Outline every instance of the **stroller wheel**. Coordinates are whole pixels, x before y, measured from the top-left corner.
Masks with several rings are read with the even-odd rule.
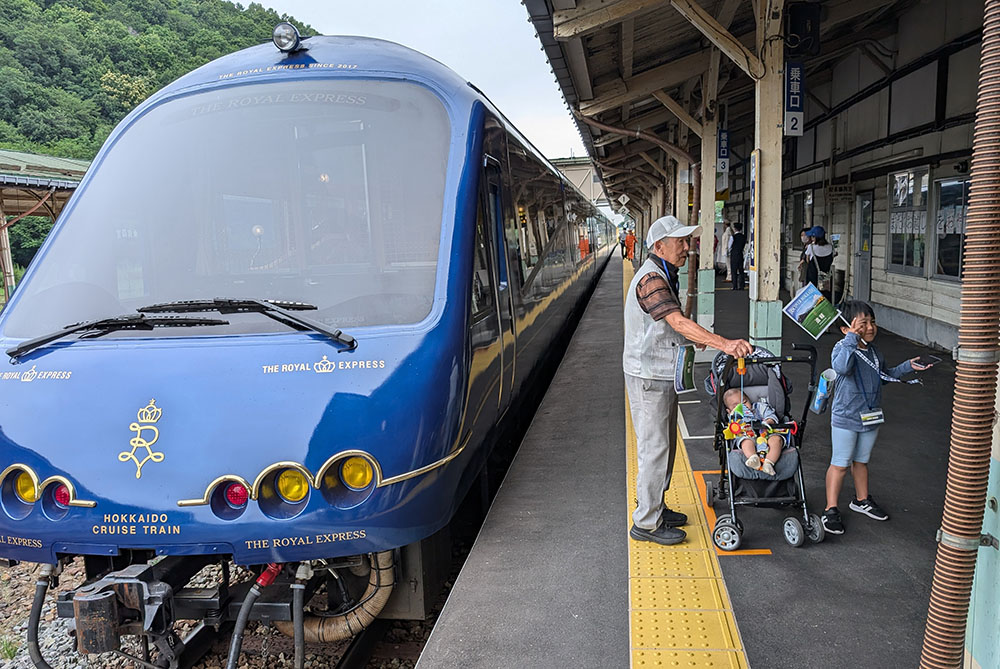
[[[725,522],[726,523],[733,524],[732,517],[728,514],[724,514],[717,517],[715,525],[716,527],[720,524]],[[735,524],[741,536],[745,531],[744,524],[738,518],[735,522]]]
[[[784,519],[782,528],[784,538],[789,545],[793,547],[801,547],[805,541],[805,533],[801,521],[794,517],[789,516]]]
[[[725,521],[716,524],[712,535],[713,543],[719,548],[725,551],[734,551],[738,549],[741,543],[741,531],[735,524]]]
[[[705,482],[706,488],[706,501],[709,506],[713,506],[717,498],[716,488],[714,482],[709,480]]]
[[[825,529],[820,518],[817,514],[809,514],[810,524],[807,530],[807,537],[814,543],[818,543],[823,541],[825,537]]]

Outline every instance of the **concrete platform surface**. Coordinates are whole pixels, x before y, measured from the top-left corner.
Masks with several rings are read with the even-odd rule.
[[[955,367],[949,356],[935,352],[946,360],[920,376],[925,385],[884,385],[882,406],[886,417],[870,461],[870,492],[891,518],[880,523],[847,509],[855,490],[848,475],[838,504],[847,530],[843,536],[828,535],[823,543],[793,549],[783,541],[780,527],[787,510],[743,507],[739,515],[746,528],[741,548],[771,551],[763,555],[720,555],[720,561],[751,667],[773,669],[816,667],[918,667],[936,549],[935,532],[940,525],[946,476]],[[824,508],[826,471],[831,457],[829,412],[820,417],[810,413],[801,456],[810,511],[820,514]],[[684,440],[694,471],[718,470],[719,463],[710,438],[714,416],[709,410],[705,392],[683,395],[681,409],[689,436]],[[716,298],[716,331],[727,337],[746,337],[748,317],[748,292],[731,291],[729,284],[718,283]],[[791,354],[791,342],[813,343],[818,349],[819,370],[829,367],[832,347],[842,336],[836,325],[816,343],[789,319],[783,319],[784,354]],[[933,351],[882,330],[874,341],[889,365]],[[792,379],[794,412],[799,415],[808,392],[805,365],[786,365],[784,371]],[[709,370],[707,365],[695,365],[699,387]],[[724,504],[717,502],[715,512],[724,514]]]
[[[627,536],[622,523],[627,514],[623,445],[625,409],[621,365],[623,338],[621,289],[622,263],[613,257],[603,274],[568,349],[489,512],[482,529],[419,660],[417,669],[563,667],[604,669],[629,666]]]

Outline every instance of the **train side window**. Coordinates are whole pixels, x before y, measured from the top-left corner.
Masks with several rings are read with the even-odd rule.
[[[472,285],[472,313],[475,320],[479,315],[494,311],[494,290],[492,277],[489,241],[490,237],[487,230],[489,218],[485,210],[486,204],[480,198],[476,227]]]

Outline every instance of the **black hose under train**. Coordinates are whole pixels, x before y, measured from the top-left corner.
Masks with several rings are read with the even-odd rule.
[[[37,582],[33,602],[30,612],[27,633],[28,650],[31,660],[37,669],[52,669],[42,656],[39,646],[38,637],[38,632],[43,605],[49,583],[48,577],[51,572],[51,567],[46,564]]]
[[[293,608],[292,613],[293,617],[294,655],[294,669],[303,669],[305,653],[304,624],[305,585],[301,583],[296,583],[291,586],[293,595]]]
[[[241,606],[235,625],[232,636],[226,669],[237,669],[239,656],[241,651],[242,643],[246,627],[254,604],[261,594],[261,588],[255,583],[248,592]]]

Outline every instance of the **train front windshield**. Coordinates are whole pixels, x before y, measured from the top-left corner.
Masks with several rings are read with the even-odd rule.
[[[76,322],[120,315],[152,303],[222,297],[294,300],[318,306],[309,317],[340,328],[416,323],[428,315],[432,304],[440,236],[450,125],[440,99],[423,87],[404,82],[301,80],[223,88],[176,99],[156,107],[137,120],[107,153],[39,264],[6,319],[5,336],[31,338]],[[257,315],[228,316],[227,332],[288,331],[284,325]]]

